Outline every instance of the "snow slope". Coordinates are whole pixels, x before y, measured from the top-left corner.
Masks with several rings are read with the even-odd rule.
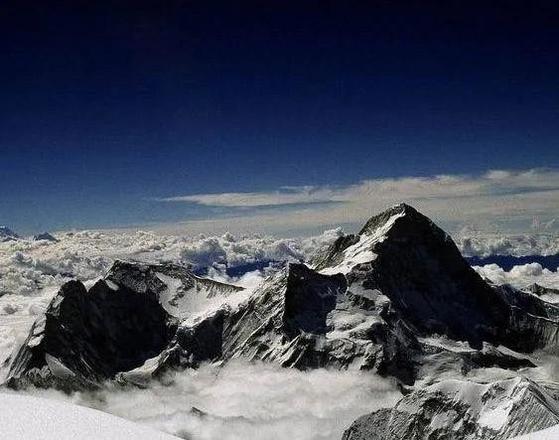
[[[100,411],[66,403],[35,397],[6,393],[0,393],[0,422],[2,437],[7,439],[42,440],[109,440],[124,439],[147,440],[177,440],[177,437],[162,433],[106,413]]]
[[[372,231],[367,231],[360,234],[357,242],[343,251],[343,256],[342,260],[332,267],[326,267],[319,272],[325,275],[332,275],[338,273],[348,274],[353,268],[359,264],[368,263],[374,260],[377,256],[371,250],[375,244],[381,242],[385,239],[388,232],[394,224],[397,219],[405,216],[403,209],[392,216],[380,227]]]
[[[535,432],[511,439],[512,440],[554,440],[559,439],[559,424],[550,428],[543,430]]]

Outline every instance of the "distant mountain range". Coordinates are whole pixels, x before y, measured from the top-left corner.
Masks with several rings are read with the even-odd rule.
[[[15,241],[21,238],[19,235],[9,228],[5,226],[0,226],[0,242]],[[47,232],[43,232],[43,233],[35,235],[32,239],[36,241],[42,240],[51,241],[55,242],[59,240],[54,237],[54,236]]]
[[[3,242],[17,240],[19,237],[16,233],[9,228],[5,226],[0,226],[0,242]]]

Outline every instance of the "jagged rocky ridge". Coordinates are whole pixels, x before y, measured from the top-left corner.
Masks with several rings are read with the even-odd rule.
[[[30,384],[68,388],[94,386],[107,379],[142,385],[171,368],[197,367],[201,362],[224,362],[237,357],[273,362],[302,369],[322,367],[366,369],[394,378],[407,387],[424,376],[425,364],[434,370],[451,367],[463,373],[479,368],[496,366],[510,370],[533,366],[532,361],[517,352],[529,353],[541,349],[556,354],[559,346],[559,309],[530,293],[488,284],[470,267],[448,235],[412,207],[402,204],[370,219],[358,234],[340,237],[328,251],[310,264],[291,264],[268,279],[249,296],[240,288],[198,277],[186,268],[171,264],[152,265],[117,261],[107,275],[87,291],[80,282],[74,281],[63,286],[43,317],[36,322],[23,346],[11,362],[7,384],[17,387]],[[427,410],[431,400],[417,399],[418,412]]]
[[[343,440],[418,440],[429,439],[466,440],[505,439],[546,428],[559,423],[559,402],[557,398],[557,389],[539,384],[524,378],[519,377],[490,383],[480,383],[462,380],[445,380],[414,392],[401,399],[394,408],[380,410],[357,419],[343,435]]]
[[[148,359],[158,356],[167,348],[176,335],[178,326],[223,303],[230,296],[243,290],[241,288],[197,277],[186,268],[172,264],[151,265],[117,261],[105,277],[94,284],[88,291],[80,281],[70,281],[62,287],[45,312],[34,324],[27,339],[11,363],[7,384],[16,387],[32,384],[44,387],[53,386],[66,389],[95,386],[105,380],[115,378],[118,373],[136,368]]]

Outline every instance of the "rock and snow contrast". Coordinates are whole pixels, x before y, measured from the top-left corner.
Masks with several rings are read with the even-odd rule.
[[[149,389],[162,382],[210,364],[222,369],[235,362],[264,363],[307,372],[321,368],[385,378],[401,390],[401,399],[390,408],[378,409],[349,426],[339,426],[345,440],[370,439],[504,439],[548,428],[559,423],[559,387],[557,380],[559,345],[559,307],[548,300],[557,294],[550,286],[532,285],[522,289],[484,280],[482,269],[470,267],[451,237],[415,209],[403,203],[371,218],[357,235],[329,234],[327,239],[316,239],[313,259],[291,246],[287,265],[277,265],[259,285],[243,286],[223,277],[218,281],[199,274],[195,266],[162,261],[115,260],[103,277],[68,281],[51,294],[52,300],[38,316],[21,346],[8,357],[6,385],[16,389],[60,389],[70,393],[99,393],[114,387]],[[223,237],[222,242],[213,241],[205,254],[226,260],[232,237]],[[60,247],[62,242],[39,241],[41,247]],[[266,261],[279,261],[278,255],[267,254]],[[213,417],[211,408],[202,409],[207,418]],[[15,262],[28,261],[21,254]]]
[[[459,380],[445,380],[417,390],[401,399],[394,408],[378,410],[357,420],[344,434],[343,440],[436,439],[461,439],[465,440],[490,439],[506,439],[514,436],[539,430],[559,423],[559,403],[556,398],[558,389],[548,389],[522,377],[488,383]]]

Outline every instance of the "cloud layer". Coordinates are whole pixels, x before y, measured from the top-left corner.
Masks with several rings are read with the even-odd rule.
[[[292,369],[286,369],[275,365],[236,361],[222,368],[206,366],[199,369],[173,373],[160,382],[156,382],[146,389],[123,389],[114,386],[96,394],[78,393],[71,397],[74,403],[90,406],[173,434],[185,439],[200,440],[222,439],[227,440],[263,439],[292,440],[340,440],[343,431],[358,417],[381,407],[393,406],[400,396],[394,384],[369,372],[316,370],[304,372]],[[52,398],[69,399],[64,395],[50,391],[44,391],[39,393]]]
[[[483,266],[474,266],[474,268],[481,276],[490,280],[494,283],[499,285],[508,284],[518,288],[526,288],[532,284],[536,283],[544,287],[555,289],[559,289],[559,267],[555,270],[544,269],[539,263],[529,263],[522,265],[514,266],[510,271],[506,271],[496,264],[490,264]],[[553,297],[548,298],[544,298],[546,301],[555,302],[559,301],[559,298]]]
[[[365,180],[355,184],[344,186],[315,186],[285,187],[267,192],[204,194],[177,196],[159,199],[160,202],[191,203],[207,206],[226,208],[225,217],[201,222],[187,222],[193,226],[203,225],[219,229],[231,224],[249,229],[266,227],[270,230],[303,229],[340,224],[360,224],[375,213],[402,201],[414,205],[429,216],[454,230],[465,225],[474,226],[487,231],[496,229],[506,232],[527,230],[532,226],[540,231],[556,231],[559,214],[559,171],[552,169],[532,169],[523,171],[493,170],[481,175],[441,175],[429,177],[409,177]]]

